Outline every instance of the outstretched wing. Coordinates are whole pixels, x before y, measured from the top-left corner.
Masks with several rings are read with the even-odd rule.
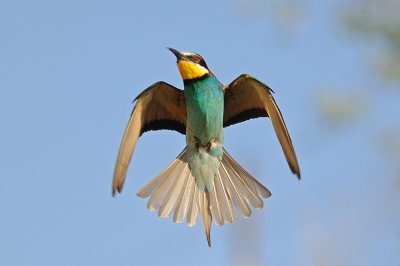
[[[143,133],[152,130],[158,130],[165,129],[178,131],[180,133],[185,134],[186,128],[186,106],[184,92],[171,85],[164,82],[157,82],[145,90],[135,98],[136,104],[132,112],[121,143],[114,172],[113,187],[112,191],[114,196],[116,191],[121,192],[126,175],[129,163],[131,159],[137,140]]]
[[[293,173],[300,179],[300,171],[295,152],[293,147],[292,142],[281,113],[271,93],[273,91],[267,86],[250,75],[244,74],[237,78],[230,84],[225,89],[224,118],[224,127],[225,127],[251,119],[259,117],[270,117],[275,131],[289,165]]]

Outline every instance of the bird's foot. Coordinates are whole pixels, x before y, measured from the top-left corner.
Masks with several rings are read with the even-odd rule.
[[[198,148],[203,148],[207,150],[207,152],[209,152],[216,140],[217,139],[213,139],[210,141],[205,145],[201,144],[200,140],[195,136],[193,137],[194,139],[195,147],[198,151],[200,149]]]

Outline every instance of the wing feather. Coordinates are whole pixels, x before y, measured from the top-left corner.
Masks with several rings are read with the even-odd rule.
[[[123,186],[130,161],[138,139],[143,133],[152,130],[159,130],[163,129],[174,130],[185,135],[186,127],[186,106],[184,92],[165,82],[157,82],[138,95],[135,99],[136,103],[132,112],[121,143],[115,167],[114,174],[112,193],[121,192]]]
[[[297,175],[299,179],[301,177],[298,163],[291,139],[281,113],[272,94],[273,92],[270,88],[250,75],[244,74],[236,79],[225,88],[224,119],[224,127],[225,127],[251,119],[261,117],[270,117],[272,124],[290,168],[293,173]]]

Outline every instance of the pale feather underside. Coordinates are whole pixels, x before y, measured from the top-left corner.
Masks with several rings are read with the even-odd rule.
[[[195,179],[191,174],[187,161],[185,148],[181,153],[162,173],[152,180],[137,192],[138,196],[144,198],[151,196],[146,207],[151,211],[158,210],[158,214],[161,218],[165,218],[173,213],[173,222],[180,223],[186,220],[188,226],[194,226],[196,222],[198,214],[202,215],[203,224],[205,228],[208,240],[210,245],[209,236],[212,218],[217,225],[222,225],[226,222],[232,224],[235,220],[235,215],[234,206],[245,217],[250,217],[252,213],[251,207],[258,208],[263,208],[263,198],[267,198],[271,195],[270,191],[247,172],[224,150],[219,175],[214,178],[214,189],[210,192],[197,190]]]
[[[279,108],[276,103],[272,94],[273,91],[266,85],[253,77],[251,75],[243,74],[228,85],[225,89],[224,112],[224,127],[225,127],[251,119],[259,117],[270,117],[274,129],[280,143],[285,156],[292,171],[300,179],[301,175],[297,159],[290,136]]]
[[[117,191],[121,192],[125,179],[130,161],[138,139],[141,134],[147,131],[165,129],[175,130],[181,133],[185,134],[186,116],[186,108],[185,97],[183,91],[178,89],[171,85],[164,82],[157,82],[144,91],[135,99],[136,103],[129,120],[119,150],[114,172],[113,185],[112,191],[114,195]]]

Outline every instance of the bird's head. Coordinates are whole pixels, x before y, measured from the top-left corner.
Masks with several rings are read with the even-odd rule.
[[[177,59],[177,65],[181,76],[183,80],[191,80],[200,78],[206,75],[213,75],[211,71],[209,70],[205,61],[200,55],[195,53],[189,52],[180,52],[172,48],[167,48],[175,55]]]

